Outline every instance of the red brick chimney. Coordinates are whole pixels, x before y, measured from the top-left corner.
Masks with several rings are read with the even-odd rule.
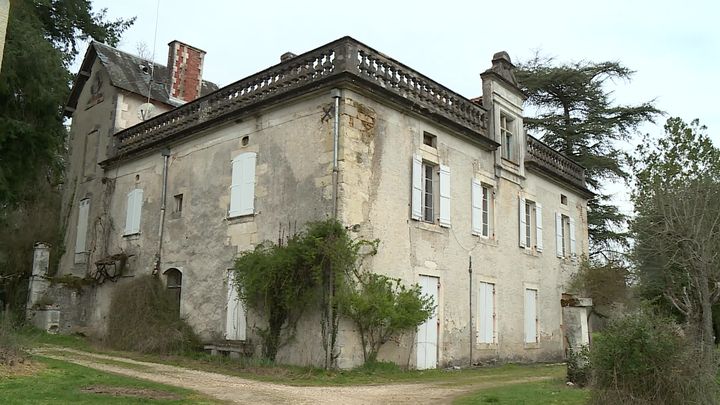
[[[168,66],[170,77],[168,81],[169,85],[169,93],[171,98],[178,99],[187,102],[191,101],[199,97],[202,83],[202,72],[204,57],[206,52],[176,40],[169,43]]]

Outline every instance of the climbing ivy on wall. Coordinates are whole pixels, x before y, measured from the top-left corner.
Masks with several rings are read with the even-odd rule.
[[[263,316],[267,322],[267,327],[256,329],[262,340],[263,356],[271,360],[275,359],[278,349],[293,338],[297,323],[302,314],[309,309],[323,308],[328,296],[337,297],[333,294],[327,294],[328,279],[332,279],[333,291],[343,289],[346,276],[354,270],[358,260],[362,246],[376,246],[377,242],[361,240],[352,240],[343,226],[335,220],[327,220],[307,224],[306,229],[276,243],[266,242],[259,245],[253,250],[242,253],[236,260],[235,265],[236,279],[239,296],[246,306]],[[330,320],[323,321],[336,323],[336,315]],[[338,305],[333,297],[332,306]]]
[[[337,323],[340,316],[346,316],[354,322],[360,331],[365,361],[374,361],[381,346],[392,338],[415,328],[431,316],[434,306],[431,298],[422,295],[418,285],[407,287],[398,280],[363,270],[363,258],[376,254],[380,240],[353,240],[339,221],[331,220],[308,223],[305,230],[277,243],[266,242],[249,251],[242,253],[235,263],[237,290],[245,305],[265,318],[268,326],[256,329],[262,341],[263,357],[275,360],[278,349],[293,338],[299,318],[308,310],[318,310],[322,312],[323,347],[330,352],[331,363],[334,358]]]

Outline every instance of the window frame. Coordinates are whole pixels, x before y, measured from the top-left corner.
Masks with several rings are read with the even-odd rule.
[[[507,114],[500,112],[500,119],[501,157],[512,162],[516,161],[514,143],[515,145],[515,136],[514,119]]]
[[[485,181],[481,178],[473,177],[471,184],[471,233],[476,236],[488,239],[494,237],[494,228],[493,219],[494,213],[494,186]]]
[[[435,197],[439,194],[438,185],[439,187],[439,180],[437,177],[438,166],[426,161],[422,161],[421,168],[421,183],[422,187],[421,202],[421,206],[422,212],[421,221],[431,223],[436,223],[435,207],[438,205]],[[428,192],[428,185],[430,186],[430,190]]]

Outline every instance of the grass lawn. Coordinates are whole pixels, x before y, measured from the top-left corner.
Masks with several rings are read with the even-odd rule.
[[[214,404],[218,402],[188,390],[111,374],[64,362],[40,357],[33,357],[32,361],[38,363],[40,371],[28,376],[20,376],[0,377],[0,402],[6,405],[23,404],[56,404],[60,403],[73,404]]]
[[[322,386],[424,382],[446,387],[469,387],[478,386],[478,392],[457,399],[457,404],[585,404],[589,397],[589,390],[567,387],[564,383],[566,368],[564,364],[545,364],[523,365],[510,364],[499,366],[457,370],[446,370],[442,369],[405,371],[392,364],[380,363],[370,367],[363,367],[351,370],[336,370],[328,371],[316,368],[276,365],[256,359],[234,359],[197,352],[180,355],[165,356],[111,351],[91,346],[86,340],[76,337],[45,334],[41,332],[27,332],[33,334],[27,337],[33,345],[50,344],[133,359],[167,364],[270,382],[299,386]],[[549,380],[527,382],[479,390],[480,386],[506,383],[511,380],[533,379],[541,377]],[[131,368],[141,366],[126,363],[121,365]],[[99,360],[99,362],[120,363],[112,360]]]
[[[587,389],[580,389],[566,386],[563,379],[554,379],[552,380],[510,385],[483,390],[457,399],[454,404],[460,405],[481,404],[502,404],[525,405],[579,405],[588,403],[590,393]]]

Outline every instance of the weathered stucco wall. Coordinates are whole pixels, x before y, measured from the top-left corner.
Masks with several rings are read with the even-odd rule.
[[[307,222],[327,218],[331,212],[332,124],[323,114],[333,100],[324,93],[294,103],[274,108],[195,136],[189,140],[169,146],[167,205],[160,271],[175,267],[183,273],[181,312],[204,340],[221,340],[225,331],[227,284],[227,272],[238,252],[250,249],[264,240],[277,241],[280,236],[288,236]],[[128,255],[128,276],[152,273],[157,252],[161,203],[163,156],[159,152],[108,168],[104,174],[109,180],[107,213],[113,229],[107,241],[107,255],[123,252]],[[230,199],[231,161],[235,156],[248,151],[257,152],[255,196],[255,215],[232,218],[228,218]],[[278,357],[284,361],[303,364],[318,363],[324,355],[316,343],[320,335],[318,320],[301,322],[306,330],[317,329],[299,337],[292,350],[281,351]],[[142,215],[139,235],[124,235],[128,193],[136,189],[143,189]],[[95,332],[102,334],[113,286],[104,285],[97,289],[95,308],[87,323],[97,326]],[[249,333],[256,326],[264,326],[257,316],[250,314],[248,319]],[[175,196],[182,194],[182,212],[175,212]],[[242,144],[247,136],[247,145]]]
[[[579,230],[586,226],[583,199],[569,190],[531,172],[519,171],[504,176],[503,167],[496,167],[494,153],[486,151],[433,122],[385,105],[355,92],[345,91],[342,108],[343,135],[341,173],[341,219],[347,225],[360,224],[359,236],[381,239],[379,253],[369,261],[374,271],[401,278],[407,283],[417,283],[420,275],[438,276],[441,284],[437,305],[441,323],[439,339],[439,361],[440,365],[467,363],[469,355],[469,287],[474,292],[473,325],[477,329],[477,303],[480,280],[496,284],[497,344],[474,343],[474,360],[497,358],[505,360],[549,360],[563,356],[560,301],[563,285],[577,264],[555,256],[555,212],[560,211],[576,218]],[[440,225],[410,220],[412,157],[416,153],[451,168],[451,228],[445,228]],[[475,177],[494,185],[493,238],[484,238],[471,233],[471,181]],[[519,248],[519,230],[518,195],[523,195],[543,205],[544,251]],[[523,301],[525,288],[537,288],[538,294],[539,343],[524,344]],[[391,342],[381,353],[381,357],[402,364],[415,362],[413,336],[407,336],[398,344]],[[357,344],[352,325],[347,325],[348,334],[341,341],[344,355],[339,362],[346,366],[358,364]],[[437,156],[422,143],[424,132],[437,136]],[[578,235],[579,252],[586,252],[586,235]],[[470,254],[473,259],[473,285],[469,285],[468,263]],[[560,193],[569,197],[567,206],[560,203]]]

